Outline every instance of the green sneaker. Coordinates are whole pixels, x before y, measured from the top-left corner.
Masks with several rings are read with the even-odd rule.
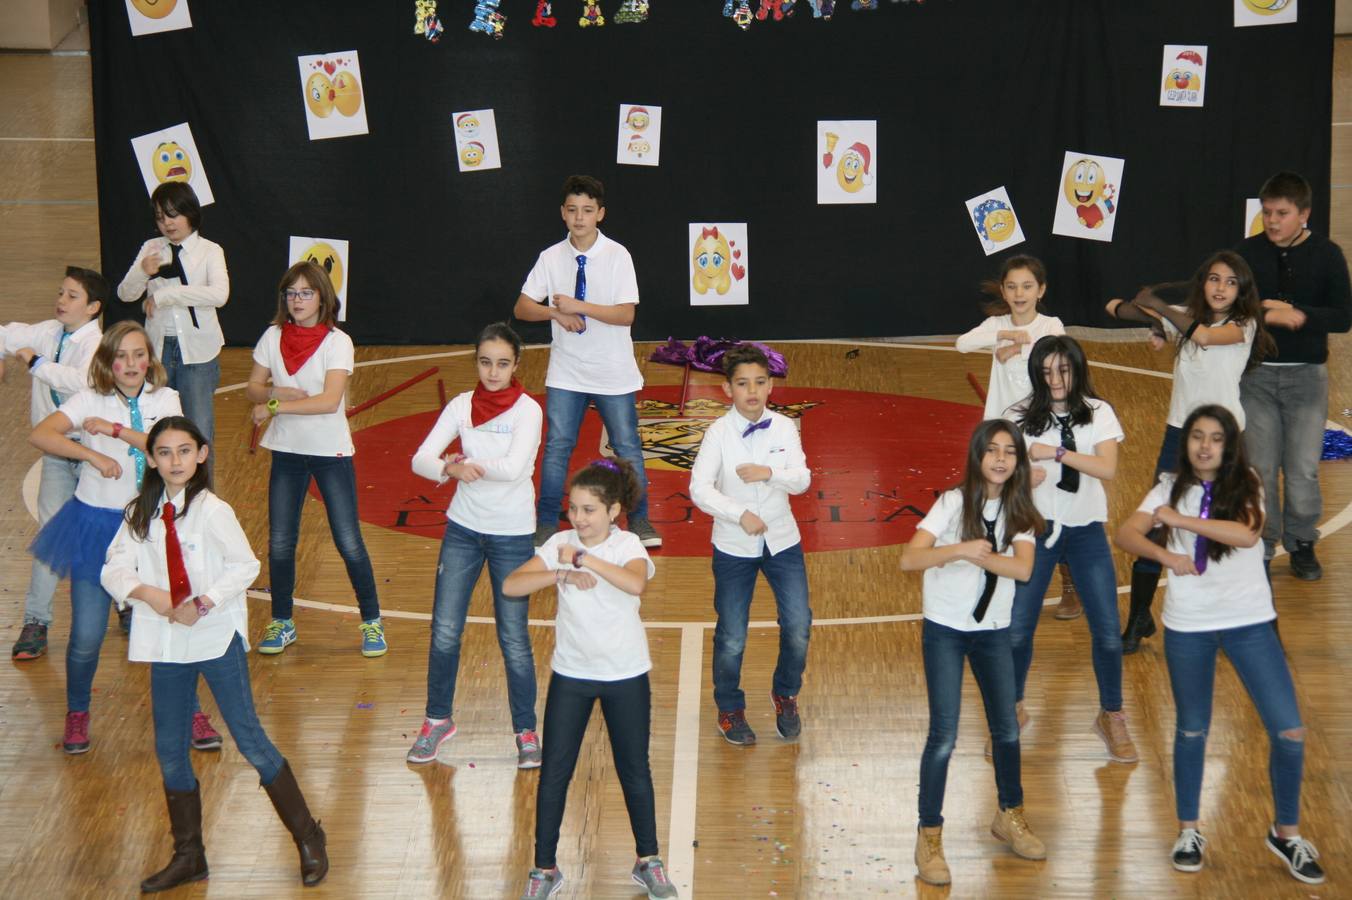
[[[363,621],[359,627],[362,634],[361,651],[362,655],[369,658],[382,656],[387,653],[388,647],[384,635],[383,625],[380,617],[374,619]]]
[[[286,647],[298,639],[293,619],[273,619],[265,628],[264,636],[258,645],[257,652],[266,655],[273,655],[282,653]]]

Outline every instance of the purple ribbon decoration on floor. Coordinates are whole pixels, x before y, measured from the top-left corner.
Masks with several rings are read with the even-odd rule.
[[[1329,429],[1324,432],[1323,450],[1321,456],[1321,460],[1341,460],[1352,456],[1352,435],[1341,430]]]
[[[786,377],[788,372],[787,363],[782,354],[763,343],[724,339],[715,339],[702,335],[690,346],[675,338],[669,338],[667,343],[656,348],[650,357],[650,361],[681,366],[689,365],[700,371],[722,373],[722,356],[735,346],[746,343],[757,347],[765,354],[770,364],[770,376],[775,377]]]

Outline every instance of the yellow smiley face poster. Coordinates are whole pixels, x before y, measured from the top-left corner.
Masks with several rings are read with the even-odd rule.
[[[1234,27],[1241,27],[1271,25],[1293,23],[1298,20],[1297,0],[1234,0]]]
[[[125,0],[130,30],[133,36],[139,36],[191,28],[192,22],[189,10],[188,0]]]

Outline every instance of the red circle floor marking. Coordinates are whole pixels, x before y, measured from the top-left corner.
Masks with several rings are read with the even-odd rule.
[[[777,387],[771,404],[797,419],[813,481],[807,492],[790,499],[807,551],[854,549],[899,544],[907,541],[939,491],[953,485],[960,476],[971,428],[982,419],[980,407],[908,396],[821,388]],[[728,406],[718,386],[691,388],[684,417],[676,415],[681,393],[679,386],[655,386],[640,392],[640,421],[648,462],[650,517],[662,535],[664,556],[709,556],[712,519],[694,507],[688,496],[689,471],[703,426]],[[454,485],[438,486],[411,473],[411,456],[436,421],[439,411],[429,410],[354,432],[356,474],[360,488],[360,517],[365,523],[440,540]],[[600,456],[601,422],[595,411],[587,412],[569,470]]]

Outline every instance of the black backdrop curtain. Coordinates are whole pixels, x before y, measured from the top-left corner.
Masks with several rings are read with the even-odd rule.
[[[1145,281],[1187,276],[1204,255],[1241,237],[1244,203],[1276,169],[1300,170],[1316,188],[1312,227],[1327,230],[1333,3],[1302,1],[1298,24],[1234,29],[1229,0],[1194,3],[1104,0],[933,0],[853,13],[843,1],[833,21],[814,21],[805,1],[792,19],[740,31],[720,15],[722,0],[655,0],[648,23],[579,29],[579,2],[555,1],[558,28],[531,28],[534,0],[502,0],[508,29],[500,42],[468,31],[473,2],[441,0],[445,36],[436,45],[412,34],[413,2],[190,1],[193,28],[133,38],[123,0],[90,0],[102,263],[111,280],[119,279],[154,228],[130,138],[188,121],[215,194],[201,232],[225,248],[233,289],[221,319],[229,343],[252,344],[272,314],[290,234],[342,237],[351,241],[348,330],[359,343],[462,342],[509,311],[537,252],[566,234],[558,217],[558,187],[569,172],[594,173],[608,185],[606,233],[631,249],[643,300],[633,331],[637,339],[700,335],[776,338],[952,333],[980,320],[975,287],[1007,253],[1032,252],[1049,264],[1051,309],[1069,323],[1103,323],[1102,302]],[[813,172],[817,119],[877,119],[880,202],[873,206],[818,206]],[[1107,244],[1050,235],[1065,150],[1126,159],[1114,240]],[[296,56],[358,50],[370,135],[309,141]],[[690,307],[688,297],[687,222],[748,222],[752,303],[743,307]],[[1180,110],[1157,105],[1165,43],[1208,45],[1205,108]],[[984,257],[963,201],[999,185],[1007,186],[1028,241],[998,256]],[[451,111],[494,108],[504,167],[489,172],[457,172]],[[663,106],[660,168],[615,164],[616,123],[621,102]]]

